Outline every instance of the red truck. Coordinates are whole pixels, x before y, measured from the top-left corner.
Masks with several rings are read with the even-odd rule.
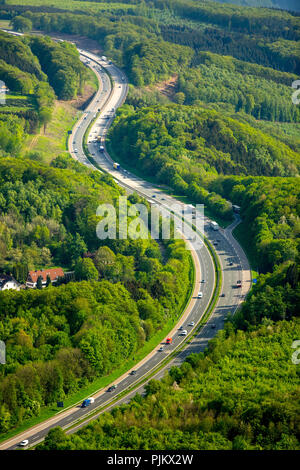
[[[169,336],[166,340],[166,344],[171,344],[172,342],[172,338],[170,337]]]

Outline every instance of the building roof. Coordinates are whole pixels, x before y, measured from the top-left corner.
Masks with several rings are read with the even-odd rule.
[[[43,281],[47,282],[47,276],[49,275],[52,282],[58,278],[59,277],[64,277],[64,272],[62,268],[53,268],[51,269],[39,270],[33,271],[29,271],[28,276],[28,278],[31,278],[32,282],[36,283],[40,275],[41,276]]]

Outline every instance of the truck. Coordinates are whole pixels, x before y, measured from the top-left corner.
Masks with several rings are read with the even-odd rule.
[[[115,162],[114,164],[113,162],[113,168],[118,170],[120,168],[120,164]]]
[[[166,340],[166,344],[171,344],[172,342],[172,338],[170,337],[169,336]]]
[[[217,222],[213,221],[211,221],[210,225],[213,230],[217,231],[219,228],[219,226]]]
[[[94,398],[90,397],[90,398],[84,400],[81,406],[83,408],[84,408],[92,404],[93,402],[94,404]]]
[[[240,213],[240,206],[236,205],[232,205],[232,209],[234,213]]]

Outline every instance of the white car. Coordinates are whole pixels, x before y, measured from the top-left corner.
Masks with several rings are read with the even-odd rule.
[[[78,153],[78,149],[75,148],[74,151],[74,153]]]
[[[159,351],[163,351],[164,350],[164,346],[161,346],[159,349]]]
[[[198,293],[198,298],[202,298],[203,297],[203,293],[201,292]]]
[[[188,326],[194,326],[195,324],[195,322],[193,321],[189,323]]]
[[[28,445],[29,444],[29,440],[24,440],[20,442],[19,445],[19,446],[24,447]]]
[[[182,330],[180,333],[180,335],[185,336],[187,335],[187,330]]]

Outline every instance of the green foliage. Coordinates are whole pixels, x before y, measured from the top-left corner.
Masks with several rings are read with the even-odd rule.
[[[275,265],[290,261],[299,261],[299,219],[300,215],[299,198],[300,191],[298,178],[271,178],[261,177],[251,178],[229,177],[218,177],[210,185],[210,189],[216,191],[224,197],[228,198],[234,203],[241,206],[241,214],[243,218],[242,228],[251,244],[255,252],[257,265],[261,270],[265,272],[273,269]]]
[[[0,149],[2,153],[18,155],[21,142],[25,139],[26,133],[36,131],[38,126],[47,124],[51,118],[55,95],[47,81],[47,77],[42,71],[37,57],[33,55],[25,40],[0,32],[0,78],[9,89],[9,94],[15,94],[13,99],[6,99],[6,105],[1,107],[0,120],[5,123],[7,130],[7,134],[6,138],[0,140]]]
[[[36,56],[32,52],[25,39],[21,37],[17,37],[7,33],[0,31],[0,58],[8,64],[30,74],[35,75],[37,79],[45,81],[47,76],[42,72],[40,64]]]
[[[194,354],[190,355],[180,368],[172,367],[167,376],[159,382],[151,380],[146,387],[146,397],[136,395],[128,405],[122,405],[105,414],[80,430],[76,434],[66,435],[60,430],[52,430],[45,441],[38,446],[38,450],[61,449],[98,449],[158,449],[245,450],[299,450],[299,441],[297,428],[299,400],[299,379],[296,365],[291,362],[291,346],[295,337],[299,337],[300,331],[299,319],[289,322],[284,321],[260,327],[252,332],[233,331],[228,327],[212,340],[206,353]]]
[[[217,184],[210,193],[208,181],[216,178],[217,173],[230,174],[245,174],[274,176],[279,175],[297,175],[300,159],[298,154],[285,145],[256,130],[247,124],[241,123],[218,112],[197,106],[157,106],[138,109],[134,111],[132,107],[125,105],[115,121],[110,133],[110,137],[114,151],[123,160],[133,168],[142,168],[144,172],[161,183],[166,184],[179,193],[187,195],[196,202],[205,204],[221,217],[231,219],[231,205],[221,197]],[[226,193],[226,198],[231,199]]]
[[[274,121],[300,122],[300,110],[291,102],[291,84],[297,77],[281,72],[276,72],[272,69],[247,63],[231,58],[209,53],[200,53],[198,57],[201,64],[197,68],[187,69],[179,75],[178,84],[178,90],[184,93],[183,103],[192,104],[199,100],[208,103],[231,103],[233,111],[237,112],[241,110],[259,119]]]
[[[64,156],[60,156],[52,162],[51,167],[29,160],[6,158],[0,159],[0,270],[12,271],[21,282],[26,277],[27,270],[54,265],[61,265],[74,268],[76,278],[81,282],[64,284],[62,279],[57,287],[42,288],[40,278],[36,290],[5,291],[0,294],[0,336],[7,346],[7,362],[0,372],[0,401],[3,411],[3,420],[0,424],[0,432],[4,432],[30,417],[39,415],[41,407],[52,403],[78,390],[86,382],[109,373],[129,359],[169,320],[176,317],[186,298],[190,283],[190,256],[181,240],[166,240],[161,247],[155,240],[99,240],[96,235],[97,216],[96,209],[101,202],[116,204],[120,191],[110,177],[94,172]],[[132,195],[129,200],[133,203],[139,200]]]
[[[300,271],[299,266],[294,262],[287,265],[277,267],[274,272],[259,276],[258,282],[251,291],[248,300],[242,307],[233,320],[235,326],[241,329],[251,329],[265,321],[277,321],[285,319],[289,320],[293,317],[299,316],[300,292]]]

